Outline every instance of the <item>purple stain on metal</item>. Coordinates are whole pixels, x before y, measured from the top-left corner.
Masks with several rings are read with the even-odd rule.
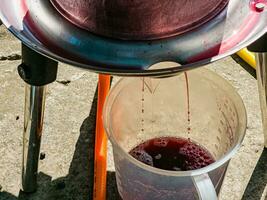
[[[70,23],[62,17],[49,1],[23,0],[19,1],[15,0],[2,0],[0,6],[0,18],[13,34],[17,36],[23,43],[37,51],[54,59],[97,72],[105,72],[110,74],[139,76],[142,75],[165,75],[176,74],[186,69],[192,69],[227,56],[243,48],[266,32],[267,16],[265,12],[259,12],[252,8],[251,3],[253,0],[229,0],[228,6],[220,12],[213,18],[192,31],[174,37],[161,40],[156,40],[148,44],[148,41],[126,41],[110,39],[105,37],[101,37],[79,28]],[[180,63],[182,66],[171,67],[167,69],[153,70],[147,70],[150,66],[163,61],[172,61]],[[79,43],[74,41],[71,37],[79,38]],[[267,0],[255,0],[253,1],[266,3]],[[80,5],[77,4],[77,12]],[[95,14],[95,18],[100,17]],[[73,0],[68,2],[77,2]],[[200,1],[196,0],[193,3]]]
[[[96,34],[114,38],[137,40],[147,40],[164,38],[181,34],[187,32],[200,26],[209,21],[224,9],[229,0],[172,0],[168,1],[156,0],[107,0],[103,1],[95,0],[50,0],[52,3],[61,14],[70,21],[78,26]]]

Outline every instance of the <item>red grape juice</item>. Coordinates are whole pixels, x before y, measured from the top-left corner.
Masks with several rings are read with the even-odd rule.
[[[172,137],[161,137],[159,138],[154,138],[140,144],[132,149],[129,153],[132,156],[136,159],[145,164],[161,169],[175,171],[182,171],[193,170],[201,168],[206,166],[216,161],[211,154],[203,147],[193,142],[189,139],[180,138]]]

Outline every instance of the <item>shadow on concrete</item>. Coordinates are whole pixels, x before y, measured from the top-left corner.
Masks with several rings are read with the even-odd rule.
[[[262,153],[260,158],[256,166],[249,183],[247,187],[243,196],[242,200],[259,200],[261,199],[266,186],[267,186],[267,149],[265,148]]]
[[[69,173],[66,177],[61,177],[54,180],[49,176],[41,172],[38,175],[38,189],[35,193],[27,194],[20,192],[18,197],[4,191],[0,193],[0,200],[91,200],[93,192],[93,186],[94,152],[94,147],[95,125],[97,102],[97,90],[96,90],[93,101],[89,116],[84,120],[81,126],[80,131],[80,135],[76,144],[75,152],[70,166]],[[118,200],[119,196],[117,191],[115,177],[115,172],[108,172],[107,191],[107,200]]]
[[[113,170],[112,172],[108,171],[107,176],[107,199],[105,200],[122,200],[119,195],[116,184],[116,180],[115,173]]]
[[[252,76],[256,79],[256,70],[253,68],[238,56],[239,55],[233,54],[231,57],[242,67]]]

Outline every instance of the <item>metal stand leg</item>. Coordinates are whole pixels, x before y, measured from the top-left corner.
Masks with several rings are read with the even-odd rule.
[[[262,120],[264,136],[264,142],[266,149],[267,147],[267,53],[256,53],[257,71],[257,75],[259,94],[260,101],[262,116]]]
[[[267,45],[267,34],[266,32],[263,36],[253,43],[248,46],[248,50],[252,52],[256,53],[257,74],[258,85],[260,102],[262,115],[262,120],[264,136],[264,142],[266,149],[267,147],[267,95]]]
[[[43,122],[45,102],[46,86],[56,80],[57,71],[58,63],[48,58],[43,56],[23,45],[22,46],[22,64],[18,68],[18,72],[21,78],[26,82],[25,99],[24,127],[23,136],[23,150],[22,183],[22,190],[25,192],[34,192],[37,188],[37,181],[38,165],[40,148],[42,132],[43,128]]]
[[[45,102],[46,86],[33,86],[26,84],[25,93],[25,106],[24,121],[23,144],[23,155],[22,178],[22,187],[23,191],[28,192],[34,192],[37,187],[37,176],[39,155],[40,149],[41,139],[43,127],[43,122]]]

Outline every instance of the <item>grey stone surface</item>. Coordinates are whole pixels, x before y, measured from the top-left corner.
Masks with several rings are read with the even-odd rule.
[[[69,66],[60,63],[57,81],[48,86],[44,125],[41,152],[45,153],[45,159],[40,161],[38,178],[39,186],[38,190],[35,194],[27,195],[20,193],[20,184],[23,120],[24,92],[24,84],[16,72],[17,65],[22,61],[9,59],[0,59],[0,186],[0,200],[15,200],[19,199],[36,200],[70,200],[74,199],[80,200],[91,199],[92,191],[93,145],[95,122],[96,100],[97,74]],[[247,134],[238,153],[231,161],[220,195],[220,200],[237,200],[241,199],[256,164],[263,149],[263,138],[257,88],[256,80],[230,57],[208,66],[226,79],[234,86],[243,99],[247,110],[248,118]],[[20,55],[20,43],[1,26],[0,31],[0,58],[16,55]],[[108,160],[108,200],[118,199],[115,187],[114,170],[111,148],[109,143]]]
[[[256,80],[233,60],[232,58],[228,58],[212,64],[208,67],[215,71],[231,83],[236,89],[242,98],[244,102],[247,112],[247,119],[248,117],[246,136],[243,142],[239,151],[233,159],[231,160],[221,192],[221,199],[226,199],[224,200],[233,199],[231,200],[241,199],[244,192],[247,184],[263,148],[263,136],[261,122],[261,118],[258,95],[257,84]]]
[[[257,164],[253,174],[251,178],[248,186],[243,196],[243,199],[251,200],[256,199],[262,199],[267,198],[266,193],[267,193],[267,189],[266,185],[267,181],[267,157],[267,149],[265,148]]]

